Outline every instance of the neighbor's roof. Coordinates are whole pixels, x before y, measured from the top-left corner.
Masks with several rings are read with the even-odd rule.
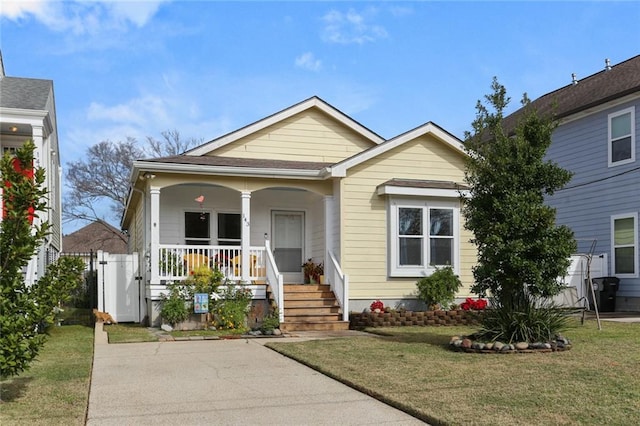
[[[553,113],[554,119],[561,119],[591,108],[635,93],[640,92],[640,54],[610,68],[606,69],[554,91],[538,98],[530,104],[542,117]],[[522,108],[505,118],[504,127],[508,129],[515,127],[515,121],[522,113],[525,108]]]
[[[128,237],[119,230],[106,222],[101,220],[98,220],[68,235],[63,236],[63,253],[88,253],[91,251],[97,252],[99,250],[114,254],[124,254],[128,253]]]
[[[0,107],[7,108],[34,110],[45,110],[52,88],[53,84],[52,80],[10,77],[4,77],[0,79]]]

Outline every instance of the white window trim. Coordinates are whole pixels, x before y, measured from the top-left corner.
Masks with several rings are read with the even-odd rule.
[[[635,107],[632,106],[623,110],[608,114],[608,151],[608,167],[614,167],[635,162],[635,140],[636,142],[635,133]],[[612,119],[622,115],[628,114],[630,112],[631,148],[631,158],[614,162],[612,160],[612,127],[611,125]]]
[[[611,270],[614,276],[621,278],[637,278],[639,275],[639,265],[638,242],[638,212],[633,212],[631,213],[619,214],[611,216]],[[634,249],[634,274],[616,273],[615,269],[616,261],[616,255],[615,250],[617,247],[615,244],[615,221],[621,219],[626,219],[631,217],[634,221],[634,241],[633,245]],[[620,247],[629,247],[627,246],[617,246]]]
[[[429,224],[425,222],[424,226],[425,232],[423,244],[423,259],[424,265],[416,266],[403,266],[399,265],[399,240],[397,232],[398,228],[398,209],[406,207],[411,208],[419,207],[424,209],[435,208],[445,208],[453,210],[453,263],[452,267],[454,272],[459,275],[460,271],[460,204],[458,200],[454,201],[427,199],[412,199],[391,197],[388,202],[388,215],[389,219],[388,238],[388,273],[390,277],[414,277],[418,278],[431,275],[437,268],[428,264],[430,244],[430,239],[428,234]]]

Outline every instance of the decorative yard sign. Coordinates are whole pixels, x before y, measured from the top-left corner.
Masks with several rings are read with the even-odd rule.
[[[209,312],[209,295],[206,293],[196,293],[194,296],[194,314],[204,314]]]

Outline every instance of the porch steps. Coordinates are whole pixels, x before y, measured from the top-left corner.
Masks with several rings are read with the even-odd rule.
[[[286,284],[284,287],[284,312],[285,320],[281,327],[282,331],[325,331],[348,330],[349,326],[349,321],[342,321],[342,313],[339,305],[329,285],[311,284]]]

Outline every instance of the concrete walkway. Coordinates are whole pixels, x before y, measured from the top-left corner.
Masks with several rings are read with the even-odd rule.
[[[146,424],[195,425],[362,425],[381,424],[416,425],[424,423],[405,413],[365,395],[279,354],[263,346],[264,339],[250,339],[120,344],[109,345],[101,324],[96,324],[94,361],[90,394],[87,425],[142,425]],[[302,336],[291,340],[310,338]]]

